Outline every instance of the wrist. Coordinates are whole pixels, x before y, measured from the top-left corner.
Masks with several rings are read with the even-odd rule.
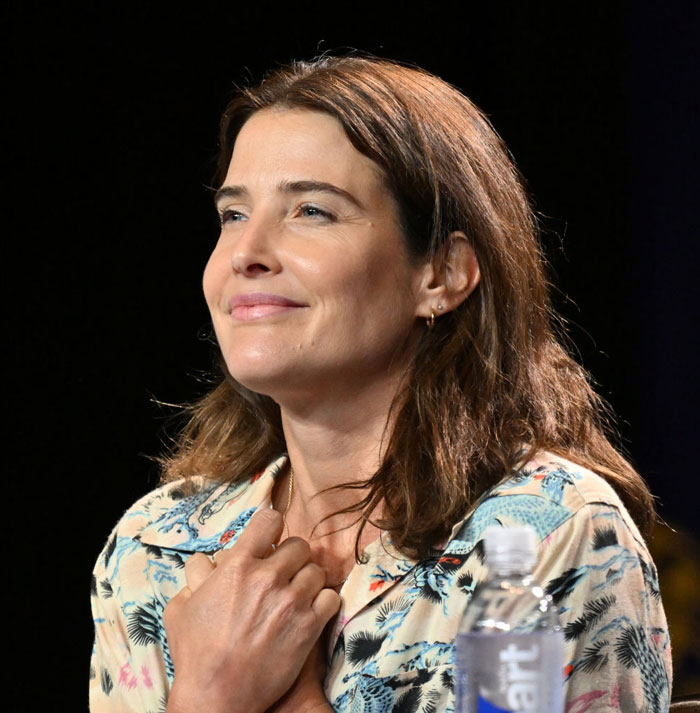
[[[268,709],[267,713],[334,713],[333,709],[326,698],[322,686],[319,681],[318,686],[308,686],[301,690],[293,688],[271,707]]]
[[[229,703],[216,700],[212,700],[211,694],[206,699],[199,695],[192,695],[193,687],[183,686],[178,687],[173,684],[169,693],[165,713],[264,713],[264,709],[254,708],[248,706],[244,708],[232,707]]]

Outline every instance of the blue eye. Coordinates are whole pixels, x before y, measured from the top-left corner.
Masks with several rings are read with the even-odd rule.
[[[231,222],[238,222],[244,217],[243,214],[238,211],[230,209],[227,209],[220,212],[219,218],[221,225]]]

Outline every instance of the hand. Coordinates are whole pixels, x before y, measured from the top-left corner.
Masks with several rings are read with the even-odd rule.
[[[323,682],[327,671],[324,641],[326,637],[322,635],[313,646],[299,675],[292,686],[287,692],[272,708],[268,709],[268,713],[333,713],[333,710],[327,700],[323,688]]]
[[[233,547],[217,556],[215,567],[205,555],[196,554],[188,559],[185,569],[188,584],[166,606],[163,619],[175,672],[167,709],[168,713],[184,712],[231,713],[264,711],[279,699],[293,684],[325,625],[339,608],[340,598],[333,590],[324,588],[325,576],[322,569],[310,561],[310,545],[298,538],[288,538],[275,551],[272,546],[280,537],[283,526],[281,514],[266,508],[256,513]]]

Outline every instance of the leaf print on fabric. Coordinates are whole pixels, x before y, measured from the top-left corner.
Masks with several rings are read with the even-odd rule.
[[[177,552],[172,551],[166,553],[166,559],[173,563],[176,569],[184,569],[185,563],[182,556]]]
[[[410,597],[405,595],[383,603],[379,608],[375,618],[375,622],[380,625],[383,624],[393,616],[396,612],[403,614],[410,608],[412,601]]]
[[[332,703],[332,708],[337,712],[387,713],[391,710],[395,697],[394,689],[398,686],[393,685],[394,677],[383,679],[378,679],[371,676],[362,676],[357,680],[356,684],[335,698]]]
[[[429,713],[437,710],[436,705],[442,694],[429,685],[436,674],[435,669],[420,669],[412,679],[389,679],[385,682],[391,687],[410,686],[396,697],[391,713],[412,713],[420,710],[421,713]]]
[[[104,555],[105,557],[105,566],[108,567],[113,553],[115,550],[117,542],[117,537],[116,532],[111,538],[106,546]]]
[[[643,574],[643,578],[649,592],[656,600],[660,600],[660,591],[657,572],[653,564],[648,564],[641,555],[638,554],[639,563]]]
[[[609,527],[596,528],[595,531],[592,548],[594,551],[602,549],[609,546],[617,545],[618,543],[617,533],[614,527],[608,526]]]
[[[570,568],[561,575],[549,581],[545,589],[546,593],[552,596],[554,603],[557,604],[563,599],[571,594],[574,590],[577,583],[583,575],[581,571],[577,568]]]
[[[624,629],[615,644],[615,651],[618,661],[626,667],[638,669],[645,698],[651,711],[661,713],[668,709],[669,688],[667,675],[658,652],[652,647],[643,627],[636,625]]]
[[[656,596],[656,571],[643,543],[616,495],[601,478],[577,466],[562,464],[573,485],[560,473],[548,477],[562,462],[548,455],[547,460],[533,460],[517,482],[503,482],[452,527],[453,537],[421,562],[397,557],[380,542],[370,546],[343,590],[346,616],[335,625],[333,651],[324,688],[337,713],[391,713],[392,709],[429,713],[454,713],[454,639],[459,620],[485,570],[483,528],[495,522],[507,527],[531,521],[540,536],[540,567],[537,578],[556,598],[566,636],[566,690],[570,713],[590,713],[595,707],[651,712],[663,698],[670,674],[670,648],[663,610]],[[241,499],[234,498],[215,516],[211,514],[222,504],[223,482],[207,492],[195,509],[191,491],[184,491],[176,501],[167,497],[174,483],[139,501],[123,518],[97,561],[92,602],[96,636],[92,665],[96,675],[90,686],[94,710],[106,710],[118,691],[124,709],[163,713],[174,673],[162,622],[162,606],[185,583],[184,562],[195,552],[220,550],[222,538],[229,548],[260,503],[268,503],[274,479],[263,477],[249,484]],[[101,688],[101,670],[110,672],[113,689],[109,698]],[[644,647],[628,630],[643,623]],[[113,587],[113,596],[103,599],[101,585],[104,580]],[[639,668],[618,663],[617,653],[628,661],[641,660]],[[654,654],[663,662],[659,675],[654,672]],[[195,537],[185,529],[186,518],[199,534]]]
[[[376,656],[386,638],[386,634],[379,635],[372,632],[364,631],[360,631],[348,638],[346,645],[346,656],[353,666],[357,667],[369,661]]]
[[[113,681],[108,671],[104,667],[101,671],[100,682],[101,687],[103,692],[108,696],[109,696],[114,686]]]
[[[443,613],[447,615],[446,603],[454,590],[453,584],[456,574],[469,558],[468,554],[446,550],[435,562],[435,558],[427,559],[416,568],[416,580],[417,584],[423,579],[425,580],[419,590],[419,595],[435,603],[441,602]]]
[[[482,565],[485,563],[486,556],[485,553],[485,541],[481,538],[476,544],[473,551],[476,555]]]
[[[418,710],[420,702],[421,694],[420,688],[413,686],[398,696],[392,708],[392,713],[416,713]]]
[[[128,616],[127,625],[127,631],[129,639],[137,645],[144,645],[160,643],[162,638],[161,632],[162,630],[161,619],[163,607],[155,598],[143,605],[139,606]]]
[[[434,568],[435,560],[430,561],[426,561],[416,568],[414,576],[418,595],[423,598],[438,605],[442,600],[441,594],[430,577],[430,570]]]
[[[431,688],[423,697],[424,702],[420,713],[437,713],[441,710],[439,707],[441,696],[440,691]]]
[[[600,620],[611,607],[615,604],[617,600],[616,596],[612,594],[589,602],[584,605],[584,612],[579,618],[567,624],[564,630],[565,639],[568,640],[578,639],[582,634],[590,630],[592,626]]]
[[[394,632],[400,629],[410,611],[415,598],[404,594],[403,596],[389,600],[381,605],[375,618],[376,623],[379,631],[386,634],[389,642],[392,641]]]
[[[194,480],[190,480],[185,484],[179,485],[172,488],[168,491],[167,496],[174,501],[178,501],[197,494],[202,491],[202,486]]]
[[[109,580],[106,579],[100,582],[100,587],[101,595],[104,599],[109,598],[113,595],[113,589],[111,584]]]
[[[609,646],[609,642],[603,639],[598,641],[590,646],[585,648],[582,657],[574,667],[573,671],[581,670],[590,673],[601,669],[608,664],[609,660],[608,654],[604,649]]]
[[[473,576],[471,572],[467,571],[459,576],[457,580],[457,585],[459,589],[468,593],[472,593],[474,588],[474,580]]]

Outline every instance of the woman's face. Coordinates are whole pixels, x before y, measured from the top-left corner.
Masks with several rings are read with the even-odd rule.
[[[426,313],[426,299],[421,297],[426,267],[409,260],[398,221],[397,208],[377,165],[353,147],[336,118],[314,111],[266,109],[253,115],[239,132],[225,181],[216,198],[222,221],[221,235],[204,272],[204,290],[220,347],[231,375],[246,387],[282,402],[288,395],[302,398],[353,392],[377,383],[395,380],[407,364],[418,329],[417,315]]]

